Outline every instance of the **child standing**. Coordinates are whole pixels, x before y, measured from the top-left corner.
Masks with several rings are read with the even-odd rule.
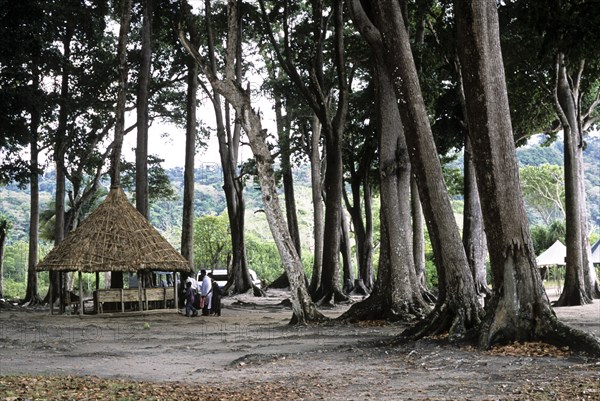
[[[192,317],[198,316],[198,312],[196,308],[194,307],[195,297],[194,291],[192,287],[191,286],[191,282],[188,281],[186,284],[186,317],[190,317],[190,310],[192,313]]]

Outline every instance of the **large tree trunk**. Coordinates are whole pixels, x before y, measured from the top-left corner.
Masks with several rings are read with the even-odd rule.
[[[468,261],[474,281],[477,294],[481,298],[486,298],[492,295],[487,283],[486,259],[487,251],[486,240],[479,194],[477,187],[475,168],[472,155],[472,148],[468,136],[465,140],[464,165],[464,201],[463,224],[463,243]]]
[[[122,4],[120,22],[120,27],[117,54],[119,77],[119,89],[117,94],[117,98],[115,116],[116,121],[115,126],[114,143],[112,156],[111,177],[111,186],[120,186],[120,161],[124,136],[125,112],[128,81],[127,48],[129,24],[131,17],[131,0],[124,0]],[[123,288],[123,272],[119,271],[113,271],[111,277],[111,288]]]
[[[417,275],[417,280],[422,287],[426,288],[426,275],[425,242],[423,216],[422,208],[418,192],[418,188],[415,177],[411,175],[411,205],[412,227],[413,256],[415,267],[415,271]]]
[[[558,54],[557,61],[556,107],[562,122],[564,137],[565,208],[566,220],[566,243],[567,253],[566,260],[564,288],[556,305],[561,306],[581,305],[589,303],[593,300],[586,291],[585,280],[588,266],[584,266],[583,255],[584,246],[583,241],[584,236],[582,232],[582,209],[580,184],[583,180],[580,167],[583,142],[578,119],[578,100],[570,85],[563,54]]]
[[[343,0],[334,0],[333,5],[333,11],[335,46],[335,62],[339,88],[339,94],[338,107],[335,115],[332,120],[322,121],[325,139],[326,157],[326,167],[324,183],[325,201],[325,210],[323,256],[323,263],[320,287],[317,293],[320,304],[329,304],[348,299],[341,291],[340,276],[340,240],[342,197],[343,171],[342,152],[342,139],[348,106],[348,88],[346,79],[344,62],[343,19]]]
[[[194,203],[195,159],[196,149],[197,99],[199,66],[192,56],[188,56],[186,59],[188,69],[187,74],[186,120],[186,141],[184,175],[183,205],[181,248],[182,255],[186,258],[192,270],[194,267],[194,254],[193,250],[194,238]],[[195,46],[199,46],[200,36],[197,31],[190,31],[191,42]],[[179,288],[180,293],[183,293],[185,289],[185,283],[190,274],[188,273],[182,273]],[[184,307],[184,297],[179,297],[179,307]]]
[[[352,291],[354,280],[354,270],[352,264],[352,259],[351,244],[350,231],[348,219],[342,210],[341,217],[341,226],[340,247],[342,259],[343,283],[344,283],[343,288],[344,292],[348,294]]]
[[[285,118],[282,113],[284,109],[282,99],[282,95],[278,89],[275,89],[274,96],[276,123],[279,140],[281,163],[281,170],[285,201],[286,216],[289,230],[300,258],[302,254],[302,246],[300,236],[297,214],[296,203],[293,181],[292,166],[291,158],[292,154],[290,132],[290,119],[286,114]],[[276,279],[271,283],[270,287],[275,288],[284,288],[289,286],[289,282],[284,272],[281,276]],[[273,69],[269,71],[273,80],[281,79]]]
[[[65,223],[65,189],[66,183],[65,156],[67,136],[69,86],[69,66],[71,54],[71,43],[73,31],[69,21],[68,20],[62,42],[64,51],[62,67],[61,88],[61,93],[59,101],[59,110],[58,123],[54,146],[54,157],[56,172],[55,217],[54,238],[54,244],[57,245],[62,241],[68,229]],[[54,300],[62,294],[68,294],[66,285],[68,280],[67,273],[63,273],[49,272],[49,279],[53,282],[49,289],[53,294],[47,294],[44,301]],[[63,313],[65,305],[70,302],[61,300],[60,305],[60,312]]]
[[[8,221],[0,217],[0,299],[4,298],[3,288],[4,266],[3,262],[4,260],[4,252],[7,234],[8,232]]]
[[[487,348],[494,344],[515,341],[543,340],[557,344],[569,344],[573,347],[593,349],[600,354],[600,343],[591,335],[576,331],[560,324],[554,315],[537,269],[518,177],[518,166],[512,131],[499,37],[498,19],[495,0],[476,2],[456,0],[454,4],[458,30],[458,46],[468,114],[469,129],[483,210],[493,279],[493,293],[484,322],[480,328],[479,343],[481,347]]]
[[[417,178],[417,183],[431,241],[440,285],[438,301],[434,310],[423,323],[404,333],[416,337],[445,332],[449,332],[451,340],[463,338],[469,329],[476,327],[480,322],[482,311],[478,301],[468,264],[443,177],[439,159],[431,156],[437,154],[412,55],[408,33],[399,3],[379,1],[375,5],[377,25],[382,34],[386,67],[391,75],[406,136],[413,171]]]
[[[358,278],[359,288],[367,291],[365,295],[372,289],[373,283],[373,271],[372,260],[373,254],[372,231],[371,189],[369,180],[371,163],[374,156],[375,146],[370,139],[363,147],[364,152],[357,169],[353,169],[349,172],[352,202],[348,198],[346,191],[343,191],[345,205],[347,210],[351,217],[354,230],[356,245],[356,251],[358,266]],[[349,285],[351,287],[355,284],[344,282],[344,290]],[[364,212],[362,206],[364,202]]]
[[[284,193],[286,216],[289,230],[297,250],[298,255],[301,257],[302,252],[296,206],[296,202],[294,190],[291,158],[292,154],[290,132],[290,122],[287,114],[284,118],[282,114],[283,106],[281,95],[277,89],[274,94],[275,102],[275,107],[276,123],[279,140],[281,164],[281,170]]]
[[[152,53],[151,41],[152,37],[153,0],[147,0],[142,3],[143,11],[143,15],[141,35],[141,59],[138,83],[137,100],[137,135],[136,158],[136,185],[135,189],[136,197],[136,209],[149,220],[148,167],[147,161],[148,157],[149,93],[150,81],[151,77]]]
[[[41,114],[36,104],[30,112],[31,117],[30,128],[30,155],[31,159],[30,170],[30,211],[29,234],[28,265],[26,292],[24,302],[30,305],[34,305],[40,302],[40,298],[38,294],[38,276],[35,268],[38,261],[39,218],[39,166],[38,131],[41,120]],[[34,81],[32,84],[34,91],[38,91],[40,83],[37,69],[37,65],[34,61],[33,66],[34,74]]]
[[[361,7],[359,0],[352,2],[353,21],[368,42],[374,55],[376,85],[379,146],[379,167],[381,194],[381,248],[377,282],[369,298],[353,306],[340,318],[345,319],[372,319],[411,320],[417,317],[422,317],[428,307],[422,298],[416,275],[412,253],[411,209],[410,204],[410,164],[407,147],[391,78],[385,66],[381,43],[381,37]]]
[[[311,172],[311,189],[313,209],[313,232],[314,244],[313,265],[310,286],[310,293],[316,295],[321,280],[324,237],[324,215],[323,194],[321,174],[322,166],[322,162],[320,148],[321,128],[321,124],[315,113],[312,117],[310,144],[310,155],[309,153]]]

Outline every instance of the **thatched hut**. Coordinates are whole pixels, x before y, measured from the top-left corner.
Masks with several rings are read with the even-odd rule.
[[[136,272],[158,270],[162,271],[191,272],[191,267],[187,260],[150,224],[148,220],[133,207],[120,187],[112,187],[104,202],[83,221],[74,231],[70,232],[62,242],[53,248],[49,254],[36,266],[36,271],[45,271],[80,272],[103,272],[109,271]],[[80,299],[83,299],[80,277]],[[81,304],[80,313],[84,312]],[[174,290],[176,298],[176,282]]]

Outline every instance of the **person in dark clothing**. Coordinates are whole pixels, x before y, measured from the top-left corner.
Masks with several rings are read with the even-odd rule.
[[[192,317],[198,316],[198,312],[194,305],[195,299],[194,289],[192,288],[191,283],[192,282],[187,282],[186,285],[186,317],[190,317],[190,312],[192,312]]]
[[[221,316],[221,291],[218,284],[214,279],[212,273],[208,273],[212,283],[212,297],[211,314],[215,316]]]

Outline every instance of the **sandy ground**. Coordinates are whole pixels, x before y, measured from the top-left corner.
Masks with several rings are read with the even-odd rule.
[[[347,400],[401,400],[420,399],[453,400],[460,399],[483,400],[560,399],[561,385],[578,386],[578,399],[600,400],[600,360],[580,355],[550,356],[535,356],[522,352],[482,352],[469,347],[458,347],[431,339],[390,347],[385,342],[401,331],[405,326],[370,322],[354,325],[329,324],[305,327],[289,327],[291,310],[280,303],[288,295],[281,291],[269,291],[267,298],[256,298],[245,295],[223,298],[223,316],[188,318],[174,311],[77,316],[50,315],[48,310],[1,310],[0,315],[0,375],[92,375],[104,378],[125,378],[157,382],[213,383],[215,387],[245,388],[273,383],[311,396],[302,399]],[[586,306],[554,309],[560,319],[600,337],[600,301]],[[348,305],[321,311],[330,318],[338,317]]]

